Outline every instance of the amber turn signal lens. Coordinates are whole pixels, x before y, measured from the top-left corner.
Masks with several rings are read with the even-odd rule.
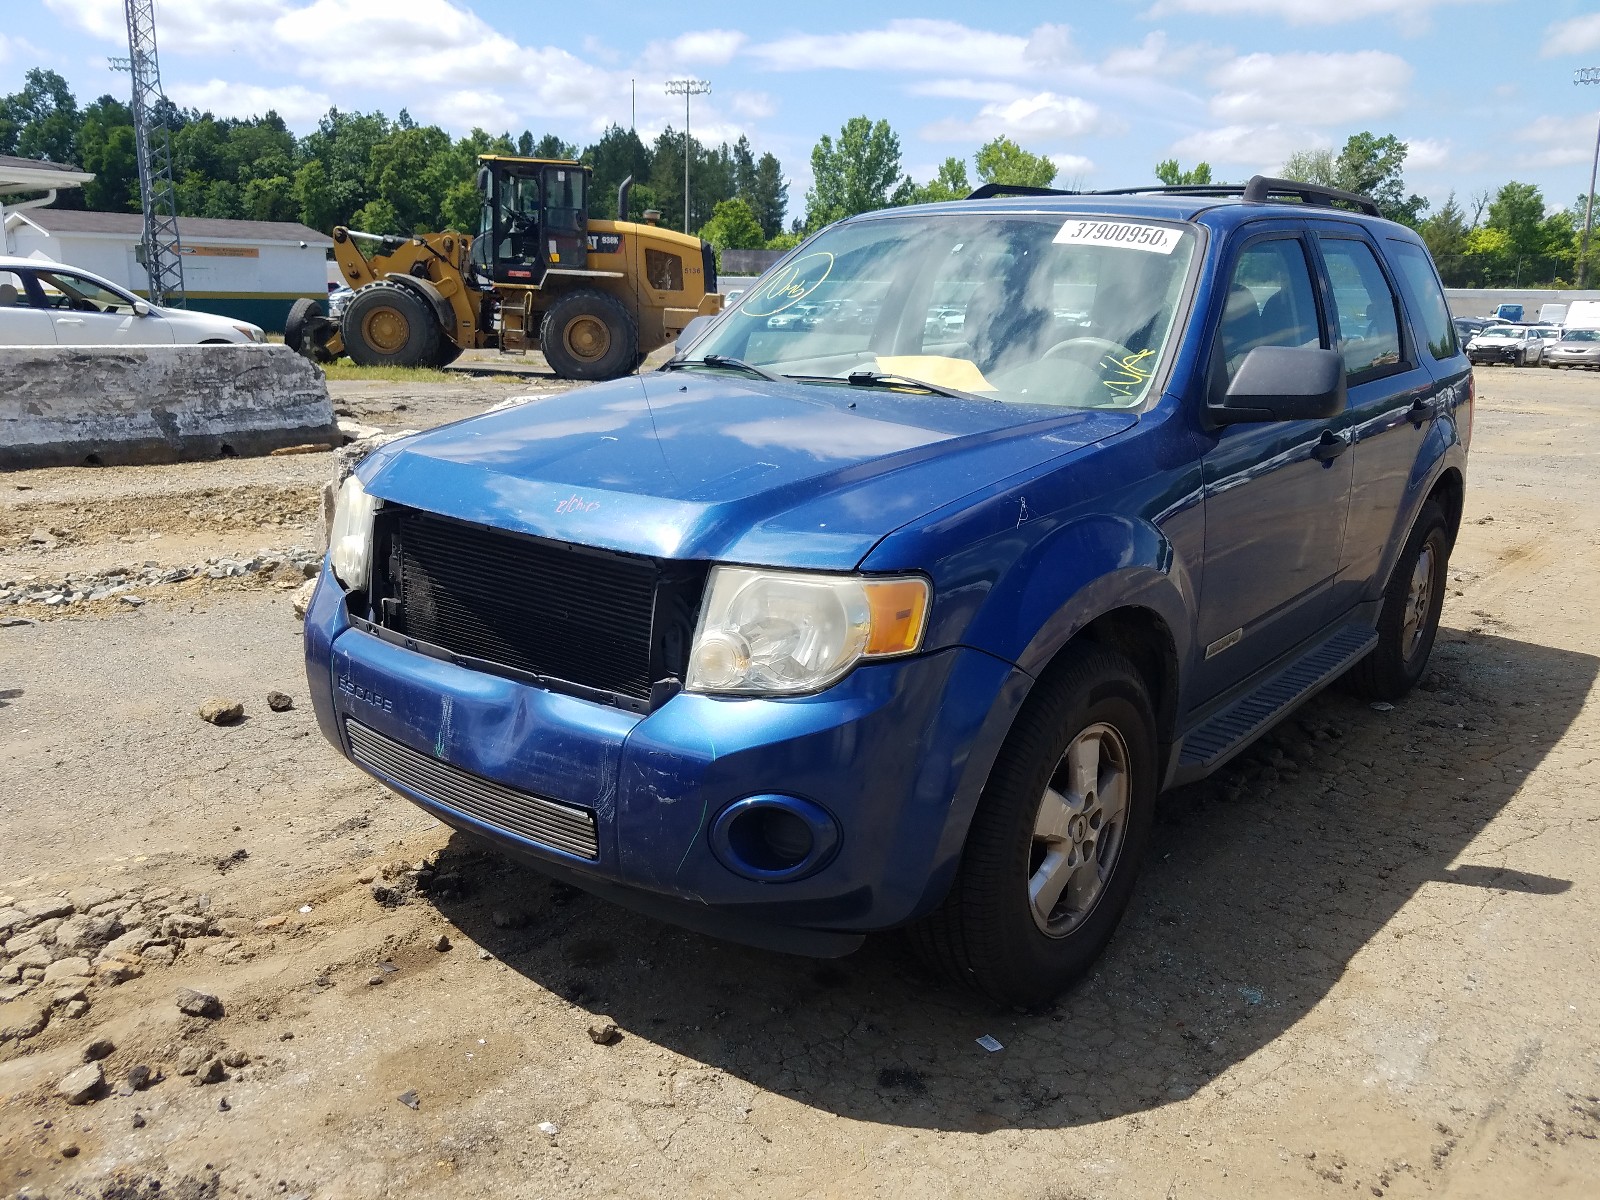
[[[919,579],[898,579],[884,582],[863,581],[871,613],[871,627],[864,653],[868,656],[883,656],[907,653],[917,649],[923,636],[929,601],[929,587],[926,581]]]

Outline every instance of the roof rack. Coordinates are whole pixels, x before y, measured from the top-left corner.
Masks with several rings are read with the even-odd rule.
[[[990,182],[981,185],[966,196],[967,200],[979,200],[1004,195],[1068,196],[1083,194],[1075,191],[1025,185],[997,183]]]
[[[1202,197],[1239,197],[1247,203],[1265,203],[1274,199],[1291,198],[1303,204],[1322,207],[1350,206],[1367,215],[1382,216],[1377,203],[1368,196],[1303,182],[1256,175],[1243,184],[1151,186],[1081,192],[1003,184],[986,184],[973,191],[968,199],[985,199],[1000,195],[1085,195],[1089,196],[1157,194]]]

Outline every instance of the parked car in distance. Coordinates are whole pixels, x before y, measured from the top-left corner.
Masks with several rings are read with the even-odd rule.
[[[0,256],[0,345],[122,345],[192,343],[264,343],[265,333],[258,326],[210,314],[158,307],[95,274],[76,267],[32,258]]]
[[[1545,343],[1542,337],[1526,326],[1494,325],[1476,333],[1467,345],[1468,360],[1474,365],[1508,363],[1516,367],[1525,367],[1539,363],[1543,358]]]
[[[1600,368],[1600,329],[1585,328],[1581,329],[1566,329],[1559,341],[1545,348],[1545,365],[1554,368]]]
[[[612,901],[724,938],[824,957],[851,952],[869,932],[903,927],[934,968],[1011,1006],[1044,1003],[1091,967],[1129,905],[1162,790],[1208,776],[1338,677],[1370,699],[1399,700],[1426,674],[1462,511],[1474,382],[1425,243],[1364,198],[1259,176],[1228,193],[998,195],[863,214],[825,228],[776,264],[733,310],[690,324],[663,368],[398,439],[374,452],[339,489],[328,554],[303,627],[309,692],[322,733],[350,760],[442,820]],[[807,303],[877,300],[873,324],[772,325]],[[956,330],[931,311],[949,295],[967,296]]]
[[[1460,344],[1466,345],[1475,334],[1497,323],[1491,319],[1468,317],[1453,317],[1453,322]]]

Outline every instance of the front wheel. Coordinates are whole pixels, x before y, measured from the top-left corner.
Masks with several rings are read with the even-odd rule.
[[[1351,671],[1349,680],[1358,694],[1368,699],[1394,701],[1403,698],[1423,676],[1436,637],[1447,581],[1449,546],[1448,523],[1442,507],[1430,500],[1423,508],[1388,583],[1378,621],[1379,640],[1375,648]]]
[[[624,304],[609,294],[592,290],[582,290],[559,297],[546,312],[540,327],[540,349],[555,374],[562,379],[593,381],[613,379],[633,369],[638,356],[638,332],[636,322]]]
[[[415,367],[431,365],[435,359],[442,334],[437,317],[423,300],[404,286],[379,279],[358,290],[346,306],[342,321],[343,339],[347,354],[359,365]]]
[[[942,906],[909,931],[914,946],[933,967],[1005,1004],[1029,1007],[1050,1001],[1092,965],[1112,936],[1129,901],[1151,830],[1157,786],[1155,722],[1146,686],[1125,657],[1089,645],[1074,650],[1041,681],[1019,715],[992,770],[970,828],[955,881]]]

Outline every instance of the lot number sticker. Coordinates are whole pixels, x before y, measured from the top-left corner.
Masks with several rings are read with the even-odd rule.
[[[1066,222],[1053,240],[1057,244],[1076,245],[1117,246],[1170,255],[1182,237],[1179,231],[1168,227],[1121,222],[1073,219]]]

